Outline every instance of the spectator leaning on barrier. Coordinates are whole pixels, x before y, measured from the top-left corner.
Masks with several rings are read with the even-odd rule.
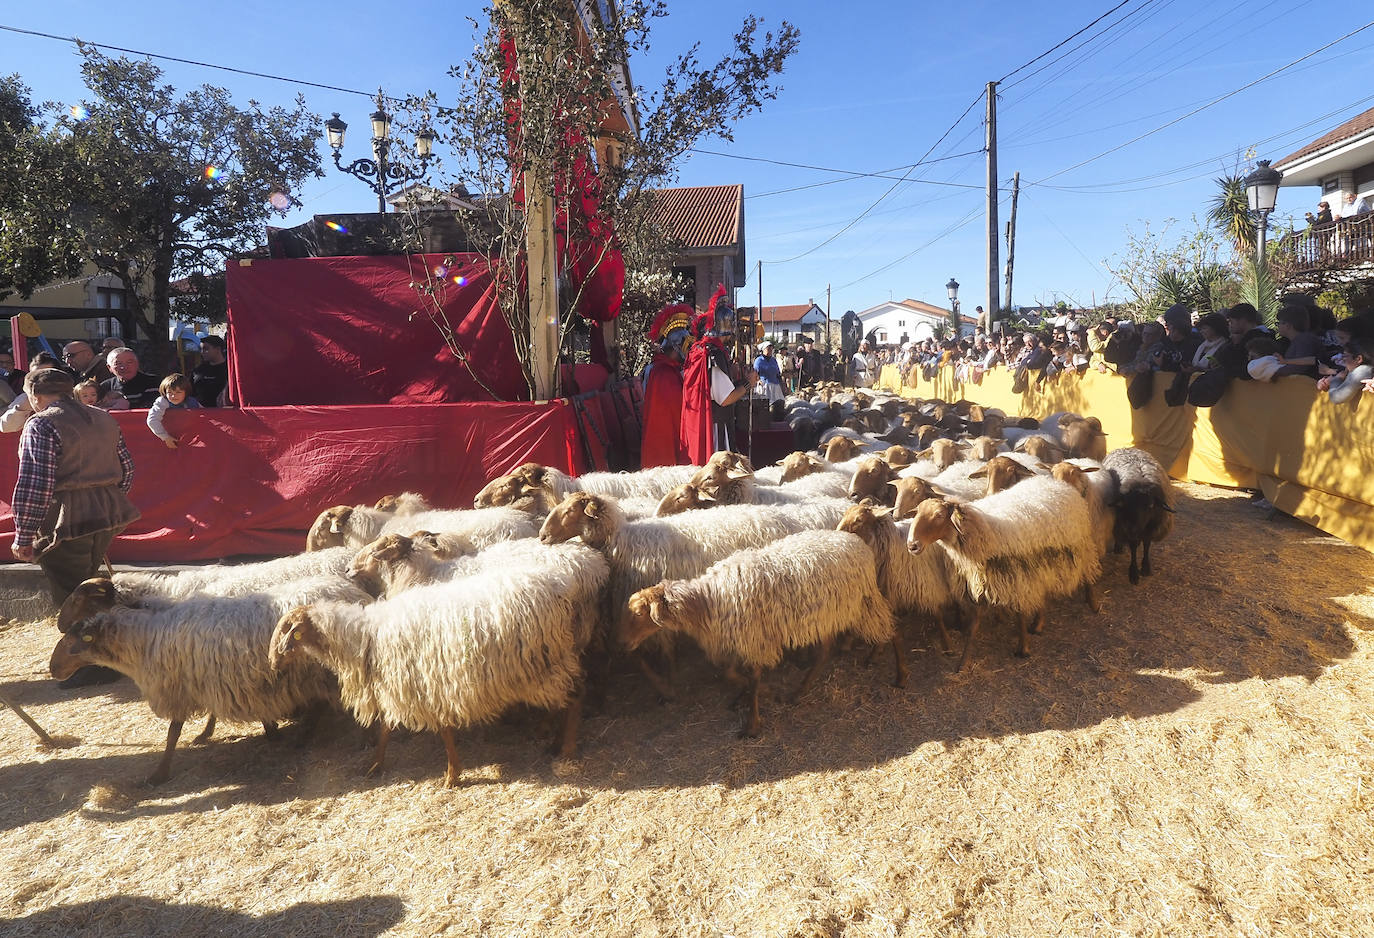
[[[119,348],[108,353],[107,362],[114,376],[101,384],[104,395],[114,392],[119,392],[127,399],[130,407],[143,409],[150,408],[159,395],[159,378],[141,371],[137,354],[130,348]],[[102,406],[106,403],[102,396]]]
[[[1279,356],[1280,367],[1276,376],[1301,375],[1315,378],[1317,358],[1320,351],[1319,339],[1309,331],[1309,312],[1300,306],[1291,305],[1281,308],[1277,316],[1277,332],[1288,343]]]
[[[190,378],[193,395],[202,407],[217,407],[220,396],[227,386],[228,372],[226,353],[227,347],[224,339],[216,335],[207,335],[200,340],[200,346],[202,361],[193,368]]]
[[[1319,379],[1317,385],[1318,390],[1327,391],[1329,399],[1332,403],[1345,403],[1357,395],[1366,381],[1374,379],[1374,368],[1368,363],[1363,345],[1358,341],[1353,339],[1346,344],[1342,354],[1342,368],[1337,372]]]

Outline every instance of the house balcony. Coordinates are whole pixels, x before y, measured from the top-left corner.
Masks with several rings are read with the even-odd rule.
[[[1356,218],[1311,226],[1284,236],[1276,245],[1271,256],[1271,266],[1276,276],[1282,283],[1293,285],[1301,283],[1319,286],[1337,282],[1374,278],[1374,213],[1367,213]]]

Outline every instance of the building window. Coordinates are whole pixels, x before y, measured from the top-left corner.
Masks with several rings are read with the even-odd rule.
[[[121,288],[96,287],[96,307],[102,309],[128,309],[127,296],[127,291]]]
[[[696,269],[694,265],[687,267],[673,267],[674,276],[680,281],[681,285],[676,301],[696,308]]]
[[[878,332],[878,342],[886,344],[888,340],[886,330]]]
[[[1337,191],[1340,187],[1339,178],[1330,178],[1332,179],[1325,180],[1322,185],[1322,191],[1324,195]]]

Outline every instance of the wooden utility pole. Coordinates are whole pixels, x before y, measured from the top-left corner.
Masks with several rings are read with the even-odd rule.
[[[1005,300],[1007,309],[1011,310],[1012,302],[1013,270],[1017,204],[1019,192],[1019,170],[1013,175],[1013,190],[1011,200],[1010,216],[1007,227],[1007,255],[1005,277],[1006,281]]]
[[[758,293],[756,323],[763,323],[762,308],[762,261],[760,260],[757,265]],[[775,327],[775,317],[773,324]]]
[[[830,353],[831,341],[831,285],[827,283],[827,290],[825,344],[826,355]]]
[[[987,103],[986,118],[986,230],[987,252],[986,274],[987,292],[986,308],[990,323],[1000,317],[999,249],[1000,229],[998,221],[997,143],[996,130],[996,82],[988,82],[986,90]]]

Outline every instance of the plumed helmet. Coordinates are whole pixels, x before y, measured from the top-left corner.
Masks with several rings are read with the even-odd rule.
[[[652,322],[647,337],[650,342],[664,346],[677,347],[686,336],[693,316],[693,309],[685,304],[673,304],[664,307]]]

